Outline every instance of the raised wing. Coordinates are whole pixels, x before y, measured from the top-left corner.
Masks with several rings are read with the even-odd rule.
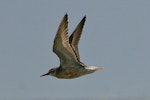
[[[78,60],[80,61],[79,50],[78,49],[78,45],[82,32],[83,27],[86,19],[86,16],[84,16],[84,17],[77,26],[69,38],[69,42],[74,51],[76,55]]]
[[[60,65],[64,65],[63,66],[74,63],[78,61],[76,56],[69,43],[68,32],[68,28],[67,30],[68,26],[68,15],[66,14],[63,18],[58,28],[58,30],[55,37],[53,47],[53,52],[59,57],[60,61]]]

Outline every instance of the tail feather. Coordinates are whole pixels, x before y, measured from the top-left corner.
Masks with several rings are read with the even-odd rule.
[[[101,70],[104,68],[94,66],[88,66],[87,69],[92,70],[96,70],[94,71]]]

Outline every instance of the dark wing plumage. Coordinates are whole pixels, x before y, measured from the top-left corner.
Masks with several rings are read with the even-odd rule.
[[[76,55],[78,60],[80,61],[79,50],[78,49],[78,45],[82,32],[83,27],[86,19],[86,16],[84,16],[84,17],[77,26],[69,38],[69,42],[74,51]]]
[[[68,15],[66,14],[63,18],[58,28],[58,30],[55,37],[53,47],[53,52],[58,56],[60,60],[60,64],[64,66],[67,65],[72,64],[78,61],[76,55],[73,50],[69,43],[68,32],[68,28],[67,30],[68,26]]]

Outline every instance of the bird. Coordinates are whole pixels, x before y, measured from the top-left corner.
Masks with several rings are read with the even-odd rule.
[[[86,21],[86,16],[83,17],[83,18],[77,26],[73,32],[69,37],[68,34],[68,14],[66,13],[61,21],[61,22],[56,33],[56,35],[54,41],[53,48],[53,52],[59,57],[60,63],[59,67],[51,68],[48,72],[48,73],[41,75],[42,76],[40,77],[49,75],[55,77],[59,79],[70,79],[77,78],[84,75],[90,74],[94,72],[103,69],[100,67],[92,66],[88,66],[84,64],[84,63],[80,61],[80,57],[78,48],[78,44],[81,36],[85,21]]]

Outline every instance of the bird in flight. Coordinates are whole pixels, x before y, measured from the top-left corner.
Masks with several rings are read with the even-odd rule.
[[[66,13],[62,20],[58,28],[54,41],[53,47],[53,51],[59,58],[60,62],[60,66],[55,68],[50,69],[46,74],[40,76],[44,76],[49,75],[53,76],[57,78],[64,79],[70,79],[79,77],[85,75],[90,74],[98,70],[101,70],[102,68],[94,66],[87,66],[83,63],[80,60],[79,52],[78,48],[78,44],[81,36],[83,27],[86,19],[86,16],[83,17],[83,18],[77,26],[73,32],[70,36],[69,38],[68,33],[68,16]]]

